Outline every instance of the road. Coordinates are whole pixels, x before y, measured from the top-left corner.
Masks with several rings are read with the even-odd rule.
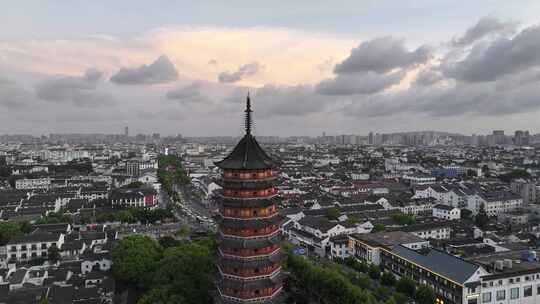
[[[190,227],[193,230],[216,231],[217,227],[208,210],[205,206],[203,206],[199,198],[192,193],[191,185],[183,186],[175,184],[174,189],[178,195],[180,201],[173,201],[166,192],[162,190],[160,193],[161,200],[160,205],[164,207],[168,206],[172,206],[173,213],[179,222]]]

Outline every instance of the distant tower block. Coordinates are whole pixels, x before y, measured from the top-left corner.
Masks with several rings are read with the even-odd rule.
[[[282,289],[280,237],[280,226],[281,220],[275,200],[277,193],[276,182],[277,178],[276,165],[272,159],[265,153],[251,133],[252,123],[250,98],[248,94],[246,105],[245,116],[245,135],[227,157],[216,164],[223,171],[221,178],[217,181],[223,188],[218,196],[220,208],[220,214],[218,244],[218,265],[220,277],[217,284],[220,299],[221,303],[275,303]]]
[[[124,132],[125,137],[129,137],[129,130],[128,126],[126,126]]]

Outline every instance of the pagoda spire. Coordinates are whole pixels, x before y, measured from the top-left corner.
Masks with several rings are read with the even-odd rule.
[[[252,118],[251,113],[253,112],[251,109],[250,95],[248,90],[248,92],[246,100],[246,110],[244,111],[245,113],[245,126],[246,134],[250,135],[251,134],[252,122]]]

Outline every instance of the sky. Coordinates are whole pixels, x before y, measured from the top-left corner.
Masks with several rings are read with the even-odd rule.
[[[4,1],[0,16],[0,134],[97,133],[123,133],[124,126],[129,126],[131,133],[182,134],[188,136],[241,135],[244,99],[250,91],[255,119],[254,133],[258,135],[281,135],[359,134],[427,130],[485,134],[494,129],[540,131],[540,30],[540,1],[454,1],[441,0],[393,1],[380,0],[352,1],[171,1],[42,0],[38,1]]]

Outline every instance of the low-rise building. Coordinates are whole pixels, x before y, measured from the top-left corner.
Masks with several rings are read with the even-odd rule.
[[[461,212],[459,208],[450,206],[448,205],[438,204],[433,207],[433,211],[432,216],[438,218],[448,220],[459,220],[461,217]]]

